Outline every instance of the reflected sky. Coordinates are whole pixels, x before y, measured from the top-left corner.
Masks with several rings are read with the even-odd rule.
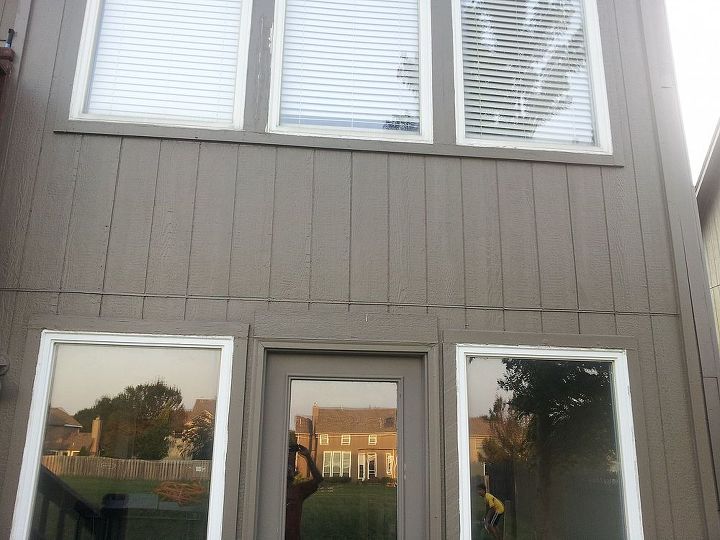
[[[471,357],[467,369],[469,417],[475,417],[488,414],[497,396],[508,399],[511,395],[498,387],[498,380],[504,376],[506,369],[501,358]]]
[[[178,387],[182,393],[184,408],[191,409],[197,398],[216,398],[220,363],[220,351],[216,349],[75,344],[60,344],[57,348],[53,384],[49,407],[60,407],[74,415],[78,410],[92,406],[98,398],[105,396],[115,396],[127,387],[162,380],[168,385]]]

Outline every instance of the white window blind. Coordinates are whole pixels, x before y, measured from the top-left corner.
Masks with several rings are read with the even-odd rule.
[[[301,126],[342,130],[369,130],[389,132],[419,133],[421,129],[420,36],[419,0],[286,0],[283,39],[279,126]]]
[[[597,122],[588,45],[584,0],[460,0],[461,12],[462,74],[464,85],[464,132],[466,139],[517,140],[548,144],[593,146],[598,144]]]
[[[159,119],[230,125],[237,123],[239,105],[237,95],[242,7],[242,0],[104,0],[98,22],[94,60],[90,68],[84,114],[139,119]]]

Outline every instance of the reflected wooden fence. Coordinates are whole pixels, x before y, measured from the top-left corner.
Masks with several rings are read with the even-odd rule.
[[[104,457],[86,456],[42,456],[42,464],[55,475],[62,476],[76,476],[106,478],[118,480],[130,480],[137,479],[167,481],[210,480],[211,460],[168,460],[158,461],[134,459],[120,459]]]

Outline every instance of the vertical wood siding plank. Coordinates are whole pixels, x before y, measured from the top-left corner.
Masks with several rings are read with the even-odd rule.
[[[542,164],[533,164],[533,178],[540,275],[540,282],[543,308],[576,309],[578,304],[572,233],[567,185],[566,166]],[[577,316],[574,321],[577,327]]]
[[[538,333],[542,332],[542,321],[541,312],[537,311],[506,310],[504,314],[504,319],[505,331],[514,332],[527,332]]]
[[[585,334],[606,335],[611,336],[617,334],[616,326],[615,315],[611,313],[579,313],[580,334]]]
[[[51,137],[44,147],[41,155],[27,236],[24,251],[20,281],[20,286],[51,289],[59,289],[62,276],[67,232],[74,195],[80,148],[81,136],[59,134]]]
[[[309,288],[313,174],[313,151],[301,148],[279,148],[277,156],[277,166],[274,201],[272,250],[270,276],[270,297],[279,299],[308,300]]]
[[[534,208],[534,200],[531,164],[500,161],[498,165],[498,184],[503,273],[503,296],[506,307],[514,308],[540,307],[541,303]]]
[[[681,330],[677,317],[663,316],[653,316],[652,321],[656,360],[659,375],[658,382],[661,399],[661,412],[663,420],[664,445],[668,466],[669,482],[673,493],[682,488],[683,497],[668,497],[675,530],[685,538],[704,538],[706,530],[702,496],[698,458],[695,446],[695,424],[690,402],[687,367],[683,351]]]
[[[388,302],[388,270],[389,266],[388,253],[388,159],[386,155],[380,154],[356,152],[352,157],[351,228],[350,281],[350,301]],[[361,310],[381,310],[382,306],[360,306]]]
[[[187,302],[185,320],[208,321],[224,321],[227,315],[228,301],[224,299],[200,299],[190,298]]]
[[[433,315],[437,317],[440,330],[462,330],[466,328],[465,323],[465,312],[464,308],[453,308],[431,307],[428,310],[428,314]]]
[[[428,304],[453,305],[465,305],[464,272],[465,265],[463,250],[462,193],[460,160],[452,158],[426,157],[427,240],[428,282]]]
[[[347,300],[349,296],[350,248],[350,204],[351,154],[346,152],[315,150],[312,222],[312,261],[310,285],[310,300]],[[347,310],[346,306],[338,306],[338,309]]]
[[[660,394],[658,384],[659,376],[654,348],[650,316],[617,315],[617,328],[620,335],[635,336],[638,341],[638,360],[642,381],[642,395],[631,395],[632,402],[640,400],[643,412],[646,440],[637,440],[638,459],[642,459],[646,449],[649,454],[648,467],[652,478],[645,478],[641,475],[641,489],[652,497],[645,497],[642,502],[647,530],[646,536],[650,538],[672,538],[674,532],[671,512],[656,510],[666,508],[672,497],[672,490],[669,484],[667,461],[663,448],[664,441],[662,418],[663,399]],[[657,535],[657,531],[664,531],[662,535]]]
[[[146,297],[143,301],[142,318],[149,320],[184,320],[186,309],[186,298],[181,298]]]
[[[63,289],[68,290],[101,291],[103,287],[110,226],[112,215],[118,169],[121,139],[117,137],[93,136],[85,136],[82,143],[77,176],[77,182],[69,227],[63,276]]]
[[[273,219],[273,199],[275,176],[276,149],[271,147],[242,145],[238,149],[238,173],[231,262],[230,295],[235,296],[269,298],[270,266]]]
[[[466,309],[466,318],[467,328],[471,330],[484,331],[504,331],[504,318],[502,310]]]
[[[632,152],[640,218],[642,229],[649,294],[650,310],[654,312],[674,312],[678,311],[672,247],[666,198],[662,181],[662,172],[655,138],[647,135],[657,131],[649,104],[652,100],[647,74],[645,48],[637,46],[636,38],[644,33],[640,19],[638,6],[630,2],[615,1],[611,3],[616,13],[612,23],[617,29],[620,41],[622,70],[628,77],[624,85],[624,94],[627,104],[630,147]],[[638,73],[642,76],[629,76]]]
[[[0,189],[0,276],[0,285],[17,286],[19,279],[22,255],[34,189],[38,163],[45,131],[52,77],[65,2],[41,1],[33,4],[29,28],[35,30],[33,39],[27,40],[18,77],[21,87],[30,90],[17,93],[15,101],[8,106],[14,110],[3,121],[3,125],[8,125],[8,138],[3,137],[4,149]]]
[[[615,309],[619,311],[636,311],[647,312],[649,308],[645,261],[643,253],[644,249],[634,179],[626,168],[603,168],[602,175],[608,230],[609,248],[613,281],[613,289]]]
[[[503,306],[503,294],[500,231],[500,222],[496,173],[497,169],[495,161],[474,159],[462,159],[462,187],[465,257],[465,279],[466,299],[468,306]]]
[[[188,295],[220,295],[227,296],[228,292],[236,179],[237,152],[234,144],[202,143],[200,148],[189,265],[188,288]],[[226,319],[224,315],[220,320]]]
[[[126,139],[123,144],[120,156],[117,184],[105,272],[105,292],[144,293],[154,204],[160,145],[159,140]]]
[[[100,311],[100,317],[117,318],[142,319],[143,313],[143,298],[138,296],[110,295],[107,294],[102,296]]]
[[[548,312],[546,311],[542,313],[542,331],[545,333],[577,334],[580,332],[579,325],[579,318],[577,313],[559,312]]]
[[[389,222],[390,242],[389,255],[390,303],[411,303],[425,305],[427,301],[426,245],[425,224],[425,167],[423,158],[414,156],[390,155],[389,160]]]
[[[186,294],[197,174],[199,143],[179,141],[162,141],[161,145],[152,225],[147,273],[146,292],[154,294]],[[148,318],[148,303],[154,303],[152,311],[163,318],[162,312],[157,309],[165,305],[169,308],[168,317],[177,310],[177,299],[167,302],[148,298],[145,302],[144,317]]]
[[[2,379],[2,399],[0,399],[0,423],[3,427],[0,431],[0,479],[10,485],[16,485],[19,472],[19,463],[13,464],[12,468],[8,470],[8,457],[11,453],[16,456],[21,455],[25,442],[27,420],[19,425],[15,421],[15,415],[18,405],[29,407],[29,397],[19,393],[19,389],[24,381],[34,378],[35,369],[22,369],[26,362],[30,368],[36,364],[36,358],[25,358],[28,319],[33,315],[56,314],[58,295],[54,293],[32,293],[20,292],[16,294],[14,312],[11,317],[11,328],[7,345],[8,354],[11,359],[10,371]],[[8,538],[14,504],[15,490],[3,489],[0,493],[0,532],[3,538]]]
[[[100,316],[102,295],[98,294],[72,293],[61,293],[58,302],[58,315],[68,315],[92,317],[96,317]]]
[[[579,309],[613,310],[612,285],[603,196],[600,169],[596,167],[568,166],[568,182],[577,279]]]

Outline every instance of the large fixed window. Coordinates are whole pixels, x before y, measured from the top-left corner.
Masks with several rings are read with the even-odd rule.
[[[390,2],[379,0],[277,0],[276,5],[273,47],[272,87],[270,101],[270,131],[310,135],[341,136],[372,139],[394,139],[431,141],[431,110],[429,0],[397,0]]]
[[[502,526],[517,538],[611,538],[642,539],[643,534],[627,361],[624,351],[612,350],[459,345],[457,349],[458,412],[458,444],[460,473],[461,540],[486,538],[483,520],[489,503],[501,502],[503,515]],[[478,455],[471,455],[469,441],[482,435],[485,439]],[[487,501],[480,485],[495,498]]]
[[[235,129],[241,128],[251,4],[250,0],[208,0],[200,3],[187,0],[88,0],[70,108],[70,119],[122,121],[140,123]]]
[[[119,538],[127,540],[147,538],[149,530],[156,538],[221,538],[233,338],[216,338],[115,334],[84,334],[46,331],[42,334],[11,538]]]
[[[611,153],[609,117],[602,60],[597,9],[594,0],[453,0],[454,8],[457,138],[458,144],[485,146],[604,153]]]

